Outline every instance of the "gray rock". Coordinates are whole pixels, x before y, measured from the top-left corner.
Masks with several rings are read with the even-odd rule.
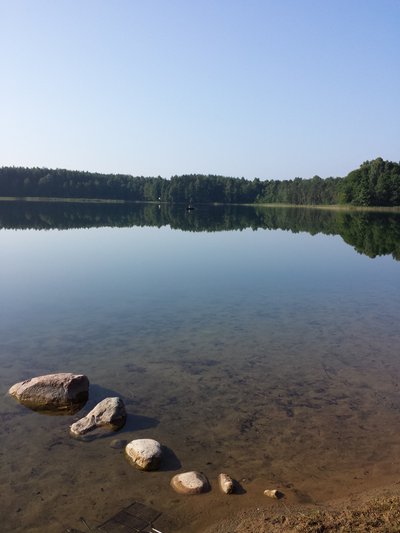
[[[68,414],[75,412],[82,408],[88,399],[89,381],[85,375],[77,375],[70,373],[60,373],[36,377],[23,381],[12,386],[9,390],[9,394],[14,397],[22,404],[34,410],[43,411],[50,411]]]
[[[111,397],[103,400],[99,403],[84,417],[70,426],[70,430],[73,435],[77,436],[86,434],[98,428],[108,429],[112,431],[116,431],[124,426],[127,416],[123,400],[118,397]]]
[[[162,449],[160,443],[152,439],[136,439],[128,443],[125,450],[128,460],[138,468],[142,470],[158,470],[162,455]]]
[[[230,494],[233,492],[234,488],[233,479],[228,475],[224,473],[220,473],[218,477],[218,480],[221,491],[226,494]]]
[[[205,492],[209,489],[209,484],[207,478],[201,473],[195,471],[191,471],[175,475],[172,479],[171,484],[172,488],[177,492],[181,494],[197,494]]]

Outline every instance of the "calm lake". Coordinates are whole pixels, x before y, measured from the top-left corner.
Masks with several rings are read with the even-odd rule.
[[[280,488],[289,503],[318,503],[400,481],[400,214],[390,213],[311,210],[298,208],[202,207],[188,213],[183,206],[17,202],[0,202],[0,368],[0,505],[3,531],[60,532],[72,527],[85,532],[81,517],[93,528],[136,499],[162,512],[162,533],[195,532],[243,507],[271,505],[262,492],[267,488]],[[6,394],[11,385],[29,377],[56,372],[86,373],[91,383],[90,400],[81,412],[73,416],[44,416],[24,408]],[[123,431],[84,442],[70,437],[68,427],[105,396],[122,396],[130,417]],[[168,448],[168,456],[160,471],[148,473],[135,470],[125,459],[123,450],[110,447],[113,438],[129,440],[142,437],[155,438]],[[186,498],[173,492],[168,483],[175,473],[196,469],[206,474],[213,488],[208,494]],[[220,472],[227,472],[241,484],[241,493],[228,497],[220,494],[216,479]]]

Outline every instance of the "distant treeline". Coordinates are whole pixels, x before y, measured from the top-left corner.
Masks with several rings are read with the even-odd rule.
[[[156,227],[169,226],[173,229],[194,232],[210,232],[251,229],[286,230],[294,233],[307,232],[313,235],[320,233],[328,235],[339,235],[360,253],[373,257],[390,254],[397,260],[400,260],[400,214],[363,211],[308,209],[297,207],[229,206],[200,206],[193,211],[186,211],[184,206],[176,204],[163,204],[159,206],[152,204],[55,202],[2,201],[0,205],[0,229],[30,229],[45,230],[100,227]]]
[[[296,178],[292,180],[252,180],[214,175],[193,175],[173,176],[170,180],[159,177],[136,177],[118,174],[113,175],[59,169],[8,167],[0,167],[0,197],[41,197],[74,198],[109,199],[140,202],[152,201],[174,203],[274,203],[304,205],[316,205],[349,204],[361,206],[400,206],[400,164],[379,158],[366,162],[343,178],[322,178],[315,176],[311,179]]]

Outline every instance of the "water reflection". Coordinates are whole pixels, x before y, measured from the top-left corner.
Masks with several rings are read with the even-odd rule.
[[[297,209],[201,206],[188,213],[184,206],[16,203],[0,204],[0,225],[4,228],[64,229],[100,227],[92,230],[56,231],[0,231],[2,258],[0,265],[0,389],[4,392],[0,399],[0,488],[6,512],[4,531],[57,532],[78,526],[81,515],[91,524],[99,524],[133,499],[157,507],[170,522],[162,531],[184,532],[200,516],[211,522],[246,507],[265,506],[264,488],[281,488],[288,503],[322,502],[400,480],[400,462],[396,462],[400,421],[399,376],[400,264],[387,257],[373,260],[357,254],[339,238],[328,236],[338,234],[361,253],[398,255],[398,215]],[[69,418],[40,416],[21,406],[6,394],[11,384],[33,376],[66,371],[88,375],[92,384],[85,411]],[[68,427],[106,397],[121,396],[127,408],[128,422],[120,433],[84,442],[71,438]],[[137,438],[155,438],[165,447],[166,461],[161,470],[148,476],[130,466],[124,457],[124,443]],[[215,488],[203,498],[178,500],[169,483],[177,468],[203,471]],[[222,471],[241,481],[240,497],[225,500],[215,482]],[[277,231],[251,231],[260,227]],[[200,523],[192,532],[205,530]]]
[[[252,229],[287,230],[294,233],[306,232],[312,235],[320,233],[328,235],[339,235],[359,253],[372,257],[391,254],[395,260],[400,260],[400,213],[389,213],[365,211],[325,210],[301,208],[234,206],[199,206],[194,210],[188,212],[183,205],[125,204],[49,202],[0,202],[0,228],[7,229],[37,229],[35,230],[90,228],[95,227],[156,227],[169,226],[173,229],[195,232],[212,232],[234,230]]]

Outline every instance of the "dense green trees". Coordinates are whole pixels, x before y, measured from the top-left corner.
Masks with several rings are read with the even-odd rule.
[[[368,206],[374,205],[381,206],[387,206],[400,205],[400,165],[396,163],[385,161],[380,157],[370,162],[368,161],[362,164],[359,169],[352,171],[348,175],[343,181],[340,199],[342,203],[350,203],[355,205]]]
[[[262,192],[257,201],[265,203],[276,203],[302,205],[319,205],[323,204],[328,205],[339,203],[339,194],[341,178],[331,178],[323,179],[316,175],[312,179],[307,180],[299,178],[292,180],[286,180],[282,181],[272,180],[264,182]]]
[[[4,167],[0,169],[0,197],[42,197],[75,198],[116,199],[130,201],[156,201],[176,203],[253,203],[261,193],[263,185],[258,179],[251,181],[235,178],[229,178],[213,175],[193,175],[173,176],[170,180],[148,177],[135,177],[124,175],[108,175],[59,169]]]
[[[0,196],[79,198],[122,199],[144,201],[154,199],[163,182],[162,178],[153,178],[135,177],[124,175],[109,175],[60,169],[51,170],[44,168],[37,168],[3,167],[0,171]]]
[[[294,180],[250,180],[214,175],[192,175],[174,176],[169,180],[158,177],[135,177],[127,175],[109,175],[60,169],[8,167],[0,168],[0,197],[42,197],[110,199],[141,202],[146,201],[157,201],[173,203],[274,203],[304,205],[317,205],[348,204],[364,206],[387,206],[400,205],[400,164],[379,159],[363,163],[358,169],[351,172],[344,178],[332,178],[322,179],[318,176],[308,179],[295,178]]]
[[[377,159],[363,163],[360,168],[351,172],[344,178],[332,178],[322,179],[316,176],[309,180],[297,178],[293,180],[281,181],[270,181],[264,182],[263,192],[258,200],[267,203],[284,203],[300,205],[317,205],[348,204],[360,206],[400,206],[400,164],[383,160],[381,157]]]

